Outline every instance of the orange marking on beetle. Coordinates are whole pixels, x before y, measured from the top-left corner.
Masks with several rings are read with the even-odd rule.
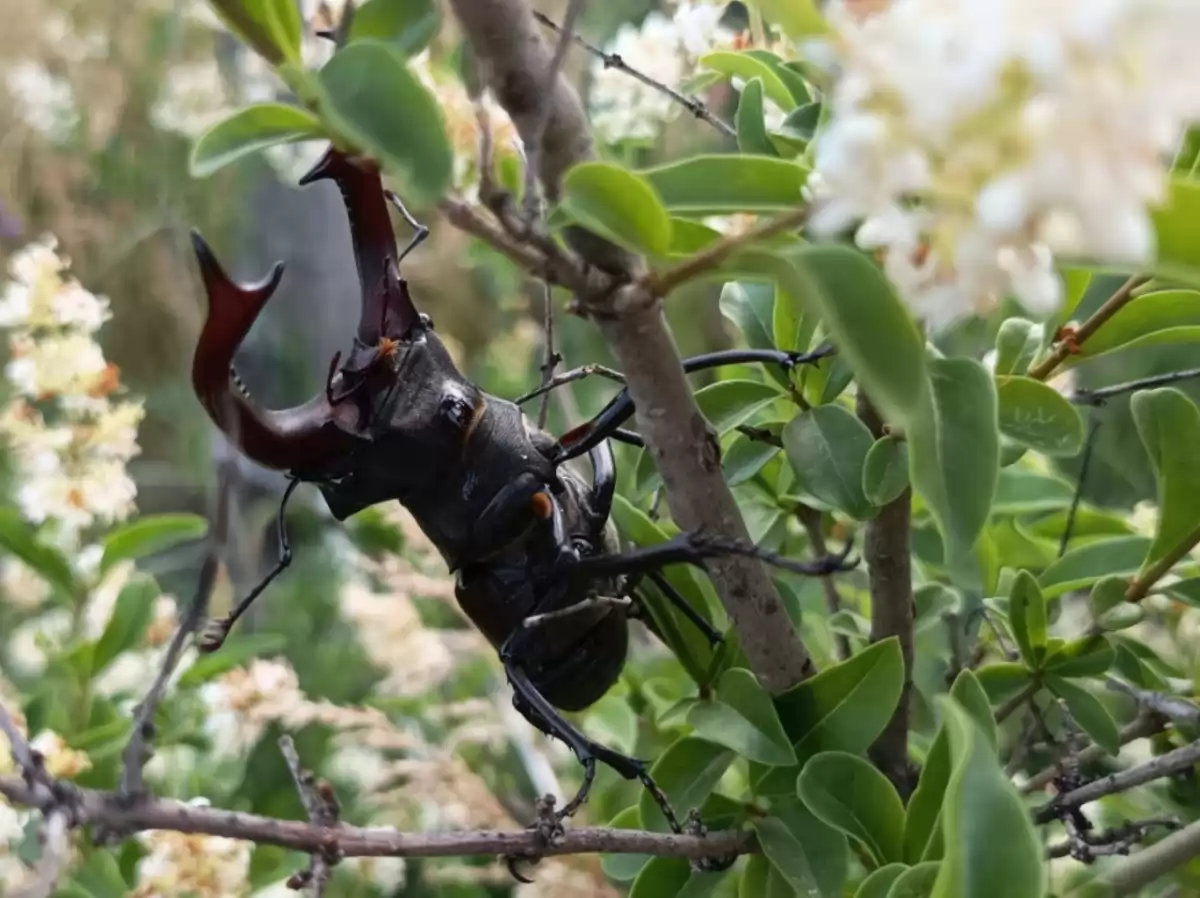
[[[551,500],[548,494],[544,492],[539,492],[534,494],[531,500],[531,505],[535,514],[542,519],[549,519],[553,513],[553,508]]]
[[[379,342],[378,347],[378,356],[381,358],[386,358],[394,356],[397,351],[399,345],[399,341],[388,337],[382,337]]]

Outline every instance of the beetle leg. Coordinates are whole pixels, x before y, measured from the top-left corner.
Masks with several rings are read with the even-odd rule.
[[[385,190],[384,194],[387,199],[394,206],[414,232],[414,235],[406,246],[399,254],[395,261],[397,266],[402,262],[404,258],[425,240],[430,233],[428,227],[418,222],[409,212],[397,194],[390,190]]]
[[[547,735],[558,739],[568,745],[584,767],[584,781],[575,797],[557,813],[560,819],[571,816],[586,800],[595,776],[596,761],[604,763],[626,779],[638,779],[655,799],[673,832],[681,833],[682,829],[667,797],[650,775],[645,762],[619,753],[590,739],[564,718],[561,713],[542,696],[525,672],[505,648],[501,654],[507,676],[516,696],[515,707],[529,722]]]
[[[665,542],[650,546],[640,547],[618,554],[587,556],[569,563],[568,573],[573,576],[590,578],[611,577],[642,572],[646,573],[671,564],[687,563],[702,567],[704,560],[727,555],[737,555],[755,558],[779,568],[810,576],[823,576],[853,569],[857,564],[857,559],[848,559],[854,544],[849,541],[841,553],[824,557],[815,562],[798,562],[746,542],[694,533],[685,532]]]
[[[623,389],[591,420],[575,428],[560,438],[553,460],[560,463],[583,454],[602,441],[611,437],[634,413],[634,403],[627,389]],[[767,349],[731,350],[710,353],[682,360],[684,372],[690,373],[731,364],[760,362],[768,364],[778,364],[788,371],[801,364],[817,362],[835,353],[834,347],[823,347],[811,353],[801,353]]]
[[[224,617],[210,620],[200,641],[199,650],[205,653],[210,653],[220,649],[233,626],[271,582],[289,566],[294,555],[287,535],[285,519],[286,506],[294,491],[301,481],[293,476],[285,490],[277,513],[277,529],[280,556],[275,566],[256,587]]]

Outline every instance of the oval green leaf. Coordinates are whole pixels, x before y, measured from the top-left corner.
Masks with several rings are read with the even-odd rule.
[[[1120,350],[1151,346],[1200,341],[1200,292],[1193,290],[1164,290],[1146,293],[1135,298],[1114,315],[1090,338],[1080,346],[1081,354],[1067,357],[1067,365],[1073,365]]]
[[[1045,600],[1035,579],[1026,570],[1020,570],[1014,578],[1009,599],[1009,617],[1014,637],[1017,642],[1022,657],[1031,669],[1038,669],[1045,655],[1047,640],[1047,616]]]
[[[237,160],[271,146],[304,140],[319,139],[326,135],[319,119],[300,107],[277,103],[261,103],[244,108],[211,126],[198,137],[192,147],[189,159],[189,173],[196,178],[206,177]]]
[[[1046,679],[1046,686],[1066,703],[1067,707],[1075,721],[1092,740],[1109,754],[1115,756],[1120,751],[1121,739],[1116,721],[1097,697],[1083,687],[1059,676],[1049,675]]]
[[[933,898],[1026,898],[1044,893],[1047,881],[1043,849],[1019,794],[1005,775],[994,749],[968,713],[951,699],[942,699],[942,705],[949,739],[952,773],[946,791],[943,821],[945,852],[933,890]]]
[[[839,405],[826,405],[804,410],[783,429],[782,438],[788,459],[800,485],[818,499],[843,511],[860,521],[876,514],[876,506],[866,498],[863,487],[865,459],[874,442],[870,431],[855,415]]]
[[[925,862],[916,865],[905,871],[896,879],[887,893],[887,898],[928,898],[932,893],[941,866],[940,862]]]
[[[184,513],[166,513],[151,515],[143,515],[110,531],[103,541],[104,552],[99,567],[102,574],[119,561],[140,559],[169,549],[181,544],[201,539],[207,534],[209,525],[207,519],[199,515]]]
[[[866,500],[878,507],[886,505],[898,498],[909,485],[909,462],[907,442],[886,436],[874,442],[865,456],[862,472],[862,489]]]
[[[1131,577],[1137,573],[1151,545],[1151,539],[1139,536],[1125,536],[1109,539],[1101,539],[1070,550],[1039,575],[1038,581],[1045,597],[1051,599],[1073,590],[1089,588],[1101,579],[1110,576]]]
[[[421,52],[438,32],[441,22],[439,4],[434,0],[366,0],[354,12],[349,35],[350,41],[376,39],[388,42],[409,57]]]
[[[450,183],[453,167],[453,154],[446,132],[440,108],[430,92],[408,69],[403,55],[393,45],[375,40],[355,41],[338,51],[319,72],[325,95],[322,100],[328,118],[335,128],[379,160],[386,169],[407,175],[408,189],[426,200],[439,200]]]
[[[734,752],[723,746],[692,736],[685,736],[673,743],[652,766],[650,774],[681,818],[693,810],[701,807],[736,756]],[[645,829],[661,832],[669,831],[670,827],[653,797],[647,790],[643,790],[639,800],[639,813]]]
[[[1176,175],[1169,180],[1167,200],[1161,207],[1151,211],[1157,244],[1156,270],[1168,276],[1200,286],[1200,243],[1196,239],[1196,224],[1200,219],[1200,182]]]
[[[997,355],[993,373],[998,377],[1023,373],[1033,361],[1042,343],[1043,327],[1039,324],[1023,318],[1011,318],[1004,321],[998,330],[995,345]]]
[[[905,812],[900,797],[888,779],[869,762],[856,755],[840,752],[824,752],[813,757],[806,763],[797,783],[798,794],[812,812],[828,825],[843,832],[863,845],[879,866],[902,860]]]
[[[715,698],[698,701],[688,712],[687,721],[699,736],[734,750],[740,755],[768,766],[791,766],[797,763],[795,753],[780,721],[770,695],[757,681],[750,671],[738,667],[725,671],[718,683]]]
[[[756,76],[746,83],[741,92],[736,118],[738,148],[745,154],[754,154],[766,156],[778,156],[767,134],[764,119],[764,95],[762,78]]]
[[[140,574],[134,576],[120,591],[107,624],[94,649],[92,657],[92,675],[100,674],[118,656],[140,644],[153,616],[155,599],[161,594],[158,585],[151,577]]]
[[[933,511],[943,536],[948,562],[967,557],[984,527],[997,488],[999,473],[999,441],[996,391],[992,376],[977,362],[966,358],[929,360],[930,399],[913,422],[905,426],[909,446],[912,484]]]
[[[820,5],[814,0],[752,0],[753,5],[759,8],[770,21],[779,25],[786,35],[794,40],[820,35],[829,31],[829,25],[820,11]]]
[[[1115,658],[1115,651],[1108,638],[1100,634],[1096,634],[1067,642],[1046,656],[1044,666],[1046,671],[1061,677],[1100,677],[1113,665]]]
[[[783,821],[776,817],[768,817],[751,821],[763,853],[770,863],[772,868],[791,888],[795,895],[818,896],[822,894],[803,846]]]
[[[1057,391],[1046,384],[1030,378],[1014,376],[1000,379],[997,388],[999,428],[1003,434],[1018,444],[1052,456],[1075,456],[1082,447],[1084,434],[1083,421],[1076,407]]]
[[[65,555],[56,548],[40,540],[35,529],[22,518],[15,508],[0,508],[0,546],[33,570],[64,596],[71,597],[76,593],[77,585],[73,571]]]
[[[762,156],[724,154],[698,156],[659,167],[644,170],[640,173],[656,192],[663,205],[674,214],[689,217],[699,217],[745,212],[767,213],[795,208],[801,201],[801,192],[810,170],[794,162]]]
[[[1200,409],[1184,394],[1173,387],[1135,393],[1130,404],[1134,422],[1157,474],[1160,515],[1156,536],[1143,562],[1142,574],[1167,557],[1175,557],[1200,542]]]
[[[782,79],[770,65],[748,52],[726,51],[715,51],[700,57],[699,64],[728,77],[737,77],[743,79],[747,84],[756,79],[761,82],[761,91],[785,112],[791,112],[797,105],[792,93]],[[739,146],[740,144],[740,120],[739,122]],[[758,106],[761,112],[761,98]]]
[[[778,400],[785,397],[778,389],[771,385],[749,380],[722,380],[699,389],[695,394],[697,405],[719,435],[723,434],[744,423],[765,407]]]
[[[569,169],[564,179],[561,206],[572,219],[618,244],[638,252],[656,256],[668,255],[671,245],[671,225],[670,218],[650,183],[644,178],[614,163],[586,162]]]
[[[865,878],[854,894],[854,898],[886,898],[892,885],[900,875],[908,869],[907,865],[900,863],[893,863],[877,869]]]
[[[634,880],[645,865],[653,858],[649,855],[629,854],[602,854],[600,859],[602,868],[609,877],[619,882],[629,882]],[[638,807],[634,805],[621,810],[608,824],[610,828],[640,830],[642,826]]]

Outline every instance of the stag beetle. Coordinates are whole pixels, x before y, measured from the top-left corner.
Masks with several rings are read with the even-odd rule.
[[[201,647],[213,652],[261,591],[292,559],[282,519],[287,500],[299,482],[315,483],[337,521],[385,500],[397,500],[409,510],[455,574],[457,602],[499,653],[519,711],[536,728],[567,743],[585,769],[577,795],[556,814],[561,821],[586,801],[599,760],[651,790],[675,832],[681,827],[667,799],[651,780],[646,763],[611,750],[586,737],[560,713],[585,709],[603,696],[618,679],[627,655],[627,622],[638,605],[599,601],[598,597],[636,598],[642,575],[716,644],[722,637],[661,574],[663,566],[733,553],[753,556],[802,574],[822,575],[849,567],[847,551],[809,564],[788,560],[748,544],[687,533],[659,545],[621,552],[610,519],[616,477],[610,438],[640,443],[640,436],[620,428],[635,411],[628,392],[620,391],[595,418],[558,439],[534,426],[515,403],[485,394],[458,370],[428,317],[417,311],[398,265],[427,233],[383,185],[378,165],[331,148],[299,184],[332,179],[345,201],[361,290],[361,318],[346,362],[334,356],[324,391],[296,409],[267,411],[256,404],[233,369],[234,354],[283,277],[281,262],[258,284],[240,285],[229,278],[202,237],[192,234],[209,306],[191,371],[195,392],[211,419],[250,460],[290,475],[278,518],[281,559],[267,577],[223,619],[211,622]],[[683,363],[689,372],[739,362],[763,362],[791,368],[829,354],[736,349],[692,358]],[[417,231],[406,248],[397,254],[389,201]],[[591,462],[590,480],[567,463],[586,454]]]

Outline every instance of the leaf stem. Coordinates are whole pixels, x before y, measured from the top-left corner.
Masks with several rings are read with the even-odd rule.
[[[1147,596],[1154,585],[1164,576],[1195,547],[1200,544],[1200,526],[1191,532],[1172,550],[1133,581],[1125,594],[1126,601],[1139,602]]]
[[[1063,339],[1058,341],[1049,355],[1028,370],[1028,377],[1043,381],[1049,378],[1070,354],[1089,339],[1134,298],[1134,292],[1150,280],[1148,276],[1136,275],[1129,278],[1100,308],[1082,323],[1071,339]]]

